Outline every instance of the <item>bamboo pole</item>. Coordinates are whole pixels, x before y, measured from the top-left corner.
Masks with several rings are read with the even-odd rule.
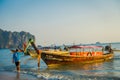
[[[35,50],[38,55],[38,59],[37,57],[38,63],[38,67],[40,67],[40,64],[41,54],[34,43],[35,42],[31,39],[29,39],[29,41]]]

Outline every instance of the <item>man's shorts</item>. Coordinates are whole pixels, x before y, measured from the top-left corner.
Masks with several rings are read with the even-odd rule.
[[[18,61],[19,62],[15,62],[16,67],[17,66],[20,66],[20,62]]]

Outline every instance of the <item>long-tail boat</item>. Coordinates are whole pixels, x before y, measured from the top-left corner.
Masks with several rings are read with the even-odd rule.
[[[43,60],[47,65],[54,64],[59,64],[64,63],[64,64],[83,63],[88,63],[101,62],[113,59],[114,55],[114,54],[111,48],[107,47],[109,48],[106,50],[104,50],[102,46],[71,46],[69,49],[69,51],[65,51],[53,50],[49,50],[45,51],[43,50],[41,54],[41,57]],[[36,55],[35,51],[29,51],[30,55],[33,57],[37,57],[37,53]]]

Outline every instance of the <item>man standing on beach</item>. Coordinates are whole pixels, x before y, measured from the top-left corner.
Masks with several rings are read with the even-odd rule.
[[[15,63],[16,67],[16,69],[19,73],[20,71],[20,54],[24,52],[19,52],[17,48],[16,50],[13,54],[13,63]]]

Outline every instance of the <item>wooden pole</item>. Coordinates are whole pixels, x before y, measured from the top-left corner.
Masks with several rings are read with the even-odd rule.
[[[41,54],[34,43],[35,42],[31,39],[29,39],[29,41],[35,50],[38,55],[38,59],[37,57],[38,63],[38,67],[40,67],[40,64]]]

